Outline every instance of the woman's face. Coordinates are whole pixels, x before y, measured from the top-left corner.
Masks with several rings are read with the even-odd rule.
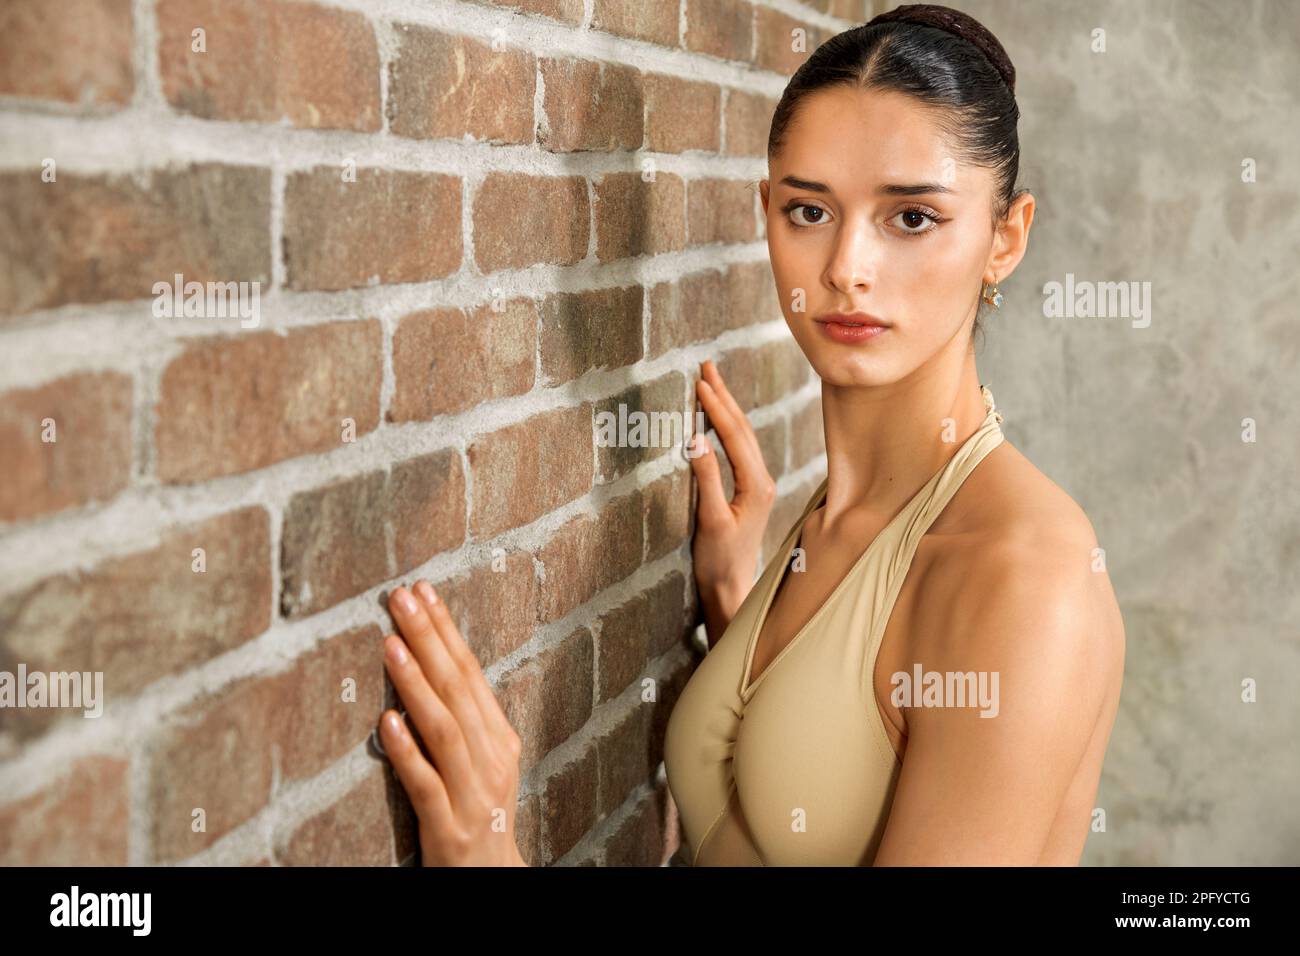
[[[878,385],[896,382],[937,357],[967,348],[983,280],[989,271],[994,232],[991,218],[993,175],[990,169],[956,163],[932,111],[901,94],[834,87],[807,96],[797,108],[780,152],[769,164],[770,179],[761,183],[771,261],[787,325],[821,379],[836,385]],[[851,320],[887,323],[878,333],[822,321],[836,313]]]

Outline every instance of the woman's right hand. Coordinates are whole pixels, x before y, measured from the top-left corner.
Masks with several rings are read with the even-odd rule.
[[[728,390],[715,364],[708,360],[701,365],[702,376],[697,385],[697,395],[709,419],[720,438],[733,472],[735,494],[729,503],[726,498],[719,463],[705,434],[697,434],[690,461],[700,489],[693,549],[694,572],[705,615],[710,647],[715,643],[752,587],[764,531],[776,497],[776,483],[769,474],[755,433],[746,416]]]

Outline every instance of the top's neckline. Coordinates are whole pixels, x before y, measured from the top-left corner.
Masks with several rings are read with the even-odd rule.
[[[918,500],[929,491],[952,462],[986,433],[992,420],[992,428],[997,429],[1004,417],[997,410],[991,391],[982,384],[981,389],[987,411],[983,422],[966,440],[931,476],[881,529],[854,562],[832,591],[795,634],[751,683],[750,678],[754,654],[776,592],[788,573],[791,538],[801,540],[803,527],[810,516],[824,501],[828,485],[828,478],[823,480],[812,501],[783,541],[781,547],[785,560],[767,587],[757,621],[749,640],[742,673],[741,700],[746,703],[760,684],[803,637],[844,589],[889,530],[911,511]]]

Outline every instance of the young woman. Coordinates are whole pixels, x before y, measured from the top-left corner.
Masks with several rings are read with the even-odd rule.
[[[1024,257],[1035,199],[1015,186],[1019,157],[1013,68],[999,42],[972,18],[943,6],[899,7],[824,43],[792,78],[774,114],[769,142],[769,178],[760,183],[771,260],[788,328],[821,379],[828,475],[756,583],[758,548],[775,493],[752,429],[710,362],[697,391],[735,469],[736,496],[726,502],[714,454],[692,459],[700,493],[693,561],[711,647],[675,704],[664,745],[669,787],[680,812],[686,861],[699,865],[1075,865],[1084,846],[1122,679],[1125,633],[1098,543],[1085,513],[1004,438],[991,390],[978,381],[973,342],[981,301],[1000,306],[998,287]],[[413,594],[399,587],[390,604],[404,639],[388,637],[386,659],[394,683],[434,761],[430,764],[394,711],[383,715],[381,739],[416,809],[425,864],[522,864],[513,835],[520,743],[445,608],[423,581]]]

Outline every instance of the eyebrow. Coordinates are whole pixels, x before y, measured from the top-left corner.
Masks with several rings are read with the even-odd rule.
[[[951,194],[953,190],[938,183],[918,183],[916,184],[885,184],[879,187],[877,191],[882,194],[889,195],[910,196],[934,193]],[[820,182],[805,180],[792,176],[786,176],[781,180],[782,184],[806,191],[822,193],[831,193],[830,187]]]

